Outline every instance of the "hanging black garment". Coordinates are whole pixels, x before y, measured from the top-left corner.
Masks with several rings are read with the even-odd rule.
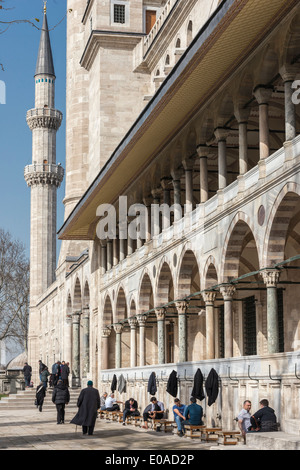
[[[201,370],[198,368],[195,374],[194,379],[194,383],[192,391],[191,396],[200,400],[201,402],[205,397],[203,387],[203,376]]]
[[[152,372],[149,378],[148,383],[148,387],[147,391],[152,395],[155,395],[157,391],[156,380],[156,376],[155,372]]]
[[[168,380],[166,392],[167,391],[171,396],[175,397],[177,396],[178,386],[177,372],[173,370],[170,375]]]
[[[208,406],[211,406],[216,400],[218,395],[219,387],[219,377],[216,371],[212,368],[205,382],[205,387],[208,398]]]
[[[116,390],[117,386],[117,378],[115,374],[114,373],[111,385],[111,392],[114,392]]]

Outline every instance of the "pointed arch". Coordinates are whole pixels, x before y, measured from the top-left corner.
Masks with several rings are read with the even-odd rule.
[[[82,299],[81,284],[79,279],[77,276],[74,289],[73,301],[73,305],[74,311],[81,311],[82,307]]]
[[[156,296],[155,298],[157,306],[164,305],[174,299],[174,287],[173,278],[170,267],[167,261],[164,259],[159,269],[157,277],[157,281]]]
[[[139,313],[143,313],[146,312],[154,307],[153,302],[153,290],[152,283],[150,277],[150,276],[146,270],[145,271],[141,279],[142,279],[140,285],[139,292],[138,305]]]
[[[188,248],[182,253],[181,260],[179,264],[178,276],[177,285],[177,297],[182,298],[192,293],[200,290],[200,278],[198,262],[195,254],[192,250]]]
[[[300,186],[295,183],[287,183],[282,189],[275,200],[269,219],[265,237],[263,255],[264,256],[263,261],[264,267],[270,267],[285,259],[285,250],[287,239],[293,228],[298,221],[300,214],[299,206],[300,200]]]
[[[114,319],[114,323],[118,323],[118,322],[127,318],[127,310],[126,297],[124,289],[121,285],[118,290],[116,302],[116,315]]]

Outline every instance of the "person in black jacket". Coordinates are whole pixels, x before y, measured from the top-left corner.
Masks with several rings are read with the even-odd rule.
[[[87,384],[87,388],[83,389],[80,394],[77,403],[79,409],[76,415],[71,421],[71,423],[77,425],[81,425],[82,427],[83,434],[87,434],[92,435],[94,431],[94,428],[97,416],[97,411],[100,407],[100,398],[99,391],[93,387],[93,382],[88,380]]]
[[[25,384],[26,388],[29,387],[30,387],[31,376],[32,374],[32,369],[30,365],[29,366],[27,362],[24,365],[22,372],[23,372],[24,376]]]
[[[61,366],[61,371],[60,369],[61,376],[61,380],[62,380],[64,385],[68,387],[69,386],[69,382],[68,378],[70,373],[70,370],[68,366],[65,362],[66,361],[62,361]]]
[[[42,412],[42,408],[44,401],[45,396],[46,394],[46,390],[43,383],[41,382],[38,386],[36,390],[36,398],[35,403],[40,412]]]
[[[277,421],[275,413],[273,409],[269,405],[268,400],[264,399],[260,401],[260,408],[255,414],[251,416],[250,420],[252,428],[251,431],[269,432],[274,431],[278,431]]]
[[[65,405],[69,403],[70,399],[70,396],[68,388],[64,385],[62,380],[60,379],[59,379],[56,386],[55,387],[52,394],[52,402],[56,405],[57,413],[57,424],[64,424],[65,412]]]
[[[127,416],[133,415],[134,416],[139,416],[140,414],[140,412],[138,410],[138,404],[136,400],[133,399],[135,398],[131,398],[125,402],[125,405],[123,415],[123,425],[125,425]]]

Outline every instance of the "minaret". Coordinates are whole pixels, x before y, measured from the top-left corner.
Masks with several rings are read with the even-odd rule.
[[[25,167],[24,175],[26,181],[31,190],[31,223],[30,246],[30,305],[34,306],[38,298],[54,281],[56,264],[56,234],[57,190],[63,179],[64,171],[60,164],[56,165],[56,133],[62,123],[62,113],[55,109],[55,76],[52,53],[45,5],[43,22],[35,74],[35,108],[27,111],[27,123],[32,132],[32,164]]]

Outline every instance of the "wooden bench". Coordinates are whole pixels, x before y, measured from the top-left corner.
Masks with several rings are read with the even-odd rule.
[[[206,442],[217,441],[219,438],[218,432],[222,431],[222,428],[218,427],[212,428],[205,427],[202,429],[202,433],[204,436],[204,438],[201,436]]]
[[[160,423],[162,427],[164,432],[166,433],[168,427],[172,427],[176,424],[175,421],[170,421],[166,419],[162,419],[161,418]]]
[[[217,433],[222,439],[223,437],[223,445],[236,445],[238,442],[241,435],[240,431],[225,431],[221,430],[223,431],[218,431]]]
[[[185,437],[191,437],[189,438],[200,437],[201,439],[203,429],[207,428],[206,427],[205,425],[184,425],[185,433]]]

